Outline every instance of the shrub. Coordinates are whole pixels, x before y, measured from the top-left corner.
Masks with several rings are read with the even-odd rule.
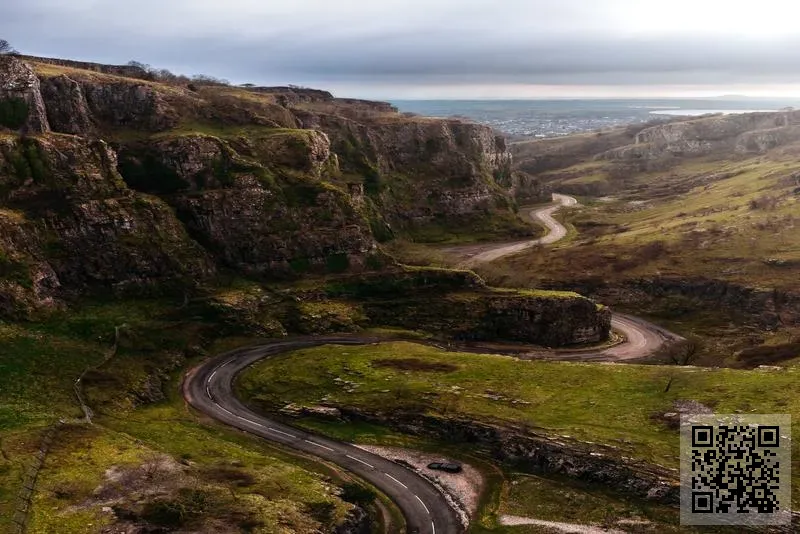
[[[308,272],[310,270],[311,266],[309,259],[304,257],[299,258],[294,258],[288,262],[293,272],[300,274]]]
[[[346,253],[335,253],[327,256],[326,261],[327,270],[332,273],[340,273],[346,271],[349,267],[349,259]]]
[[[342,492],[341,497],[344,501],[359,505],[368,505],[374,502],[378,495],[371,489],[356,483],[345,483],[342,487]]]
[[[749,208],[752,210],[772,210],[776,208],[779,201],[777,197],[770,195],[766,195],[753,199],[749,203]]]
[[[190,185],[187,181],[180,177],[175,170],[164,164],[156,154],[149,151],[142,151],[138,153],[132,152],[122,152],[119,156],[118,169],[127,185],[134,189],[151,193],[168,194],[188,189]]]
[[[202,491],[189,488],[182,488],[176,499],[163,499],[148,503],[142,513],[142,518],[156,525],[166,527],[179,527],[203,514],[209,505],[209,495]]]
[[[22,128],[28,116],[29,108],[28,103],[24,100],[20,98],[7,98],[0,101],[0,125],[15,130]]]
[[[364,175],[364,191],[369,195],[378,195],[383,188],[383,183],[379,171],[372,166],[366,168]]]

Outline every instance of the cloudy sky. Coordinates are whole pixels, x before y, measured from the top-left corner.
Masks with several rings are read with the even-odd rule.
[[[0,34],[23,53],[111,63],[136,60],[183,74],[206,73],[241,83],[305,85],[329,89],[341,96],[377,98],[470,98],[602,96],[706,96],[732,93],[759,96],[800,96],[800,3],[795,0],[459,0],[141,0],[131,3],[114,0],[4,0],[0,9]]]

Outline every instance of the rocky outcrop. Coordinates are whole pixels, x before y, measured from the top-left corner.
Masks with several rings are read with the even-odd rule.
[[[95,290],[132,291],[165,291],[170,286],[191,285],[209,276],[213,268],[205,252],[190,238],[169,207],[159,199],[135,193],[127,188],[117,170],[116,154],[104,143],[73,137],[49,135],[35,138],[1,140],[0,148],[0,256],[5,257],[6,268],[15,273],[4,289],[0,283],[0,306],[7,315],[27,314],[39,308],[53,306],[56,300],[72,293],[83,293]]]
[[[682,304],[687,305],[691,302],[693,308],[707,307],[727,310],[733,315],[746,322],[756,324],[761,328],[772,330],[784,325],[800,325],[800,294],[780,290],[746,287],[721,280],[697,278],[658,277],[627,280],[613,286],[608,285],[605,280],[595,279],[573,280],[568,283],[545,283],[546,287],[558,288],[567,286],[582,293],[599,299],[611,305],[636,305],[638,309],[646,310],[650,307],[663,306],[669,297],[679,296],[689,299]]]
[[[122,147],[120,168],[128,184],[141,191],[162,195],[176,210],[178,216],[192,235],[212,251],[223,265],[262,276],[302,274],[307,271],[361,270],[366,266],[367,259],[377,251],[369,226],[347,192],[318,181],[331,156],[327,137],[319,132],[298,130],[258,135],[226,141],[212,136],[192,135],[163,138],[140,145]]]
[[[107,124],[117,128],[124,128],[154,132],[163,131],[177,126],[179,119],[178,111],[171,106],[160,92],[153,86],[145,82],[133,83],[126,80],[114,83],[94,84],[85,82],[83,89],[91,114],[98,122]]]
[[[738,153],[743,154],[760,154],[772,149],[800,139],[800,125],[787,126],[769,129],[746,132],[738,136],[734,150]]]
[[[598,155],[598,159],[620,160],[643,159],[656,159],[675,156],[681,157],[705,155],[721,151],[736,151],[740,153],[760,153],[779,145],[800,138],[800,112],[787,111],[779,112],[720,115],[670,123],[647,128],[638,133],[633,144],[613,149]]]
[[[550,202],[553,190],[540,179],[527,173],[519,171],[514,171],[511,175],[508,189],[509,192],[519,205]],[[503,186],[503,179],[498,177],[497,181]]]
[[[40,90],[39,79],[29,65],[14,56],[0,56],[0,127],[5,127],[14,130],[21,130],[29,134],[44,133],[50,130],[45,107]]]
[[[368,512],[359,506],[354,506],[348,514],[342,523],[333,528],[332,534],[371,534],[373,525]]]
[[[351,283],[338,284],[328,297],[357,297],[363,302],[362,308],[370,323],[376,325],[393,325],[413,330],[421,328],[446,335],[459,340],[487,340],[502,339],[555,347],[606,340],[609,334],[611,315],[610,311],[579,295],[572,293],[553,293],[518,290],[501,290],[486,287],[482,280],[469,271],[454,271],[430,269],[420,269],[385,273],[381,276],[364,277]]]
[[[610,311],[599,308],[591,301],[577,295],[572,296],[526,295],[522,292],[501,294],[488,291],[471,294],[451,294],[429,298],[423,295],[411,295],[401,299],[369,301],[363,305],[365,312],[375,324],[388,324],[413,329],[424,325],[427,330],[444,333],[458,340],[489,340],[502,339],[552,347],[557,347],[601,341],[607,338],[610,328]]]
[[[679,500],[678,471],[625,458],[622,452],[612,447],[579,442],[568,437],[554,438],[507,425],[486,423],[462,419],[440,417],[415,413],[381,413],[377,408],[368,412],[340,406],[340,410],[345,417],[379,424],[414,435],[419,435],[489,450],[494,458],[512,464],[518,469],[537,474],[557,474],[604,486],[624,494],[677,507]]]
[[[64,75],[41,79],[41,85],[42,97],[46,107],[49,123],[54,131],[76,135],[85,135],[94,133],[95,128],[83,90],[80,84]]]
[[[349,205],[344,193],[311,184],[288,189],[290,195],[299,192],[305,205],[293,205],[281,201],[285,190],[267,187],[255,178],[238,178],[233,188],[206,192],[200,195],[182,196],[174,200],[179,216],[193,235],[208,247],[226,265],[251,274],[264,275],[281,275],[302,274],[309,271],[342,271],[365,268],[368,255],[375,251],[375,243],[366,224]]]
[[[304,126],[327,132],[344,174],[364,174],[366,187],[378,201],[388,219],[398,225],[426,222],[438,217],[461,217],[509,210],[511,205],[510,180],[506,180],[506,188],[496,181],[494,176],[510,176],[511,157],[503,140],[488,127],[460,121],[411,118],[400,120],[352,120],[344,117],[297,111]]]

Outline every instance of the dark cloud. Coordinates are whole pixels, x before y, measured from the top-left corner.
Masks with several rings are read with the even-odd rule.
[[[667,12],[662,21],[643,16],[636,0],[504,0],[384,0],[380,2],[296,0],[278,5],[258,0],[230,0],[226,3],[208,0],[141,0],[136,3],[120,3],[110,0],[13,0],[1,9],[0,34],[25,53],[120,63],[133,59],[185,73],[208,73],[240,82],[346,84],[351,87],[493,84],[584,85],[662,85],[791,84],[800,82],[800,57],[795,52],[800,41],[775,18],[770,28],[756,27],[778,0],[764,0],[759,12],[740,13],[720,2],[719,14],[734,13],[735,19],[716,21],[705,30],[692,9],[685,13],[686,26],[669,23],[682,20]],[[705,16],[717,17],[718,12],[705,10]],[[677,4],[692,6],[691,2],[676,0]],[[745,23],[753,18],[752,32]]]

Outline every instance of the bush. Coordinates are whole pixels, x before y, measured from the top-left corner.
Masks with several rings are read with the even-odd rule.
[[[342,487],[342,492],[341,497],[344,501],[359,505],[369,505],[373,503],[377,497],[377,494],[371,489],[356,483],[345,483]]]
[[[752,199],[749,203],[749,208],[752,210],[772,210],[776,208],[779,201],[777,197],[770,195],[765,195],[755,199]]]
[[[327,270],[332,273],[340,273],[346,271],[349,267],[349,259],[346,253],[335,253],[329,255],[326,259]]]
[[[141,517],[149,522],[159,526],[176,528],[183,525],[189,521],[198,517],[205,512],[209,504],[209,495],[202,491],[183,487],[175,499],[163,499],[146,504]]]
[[[302,257],[298,258],[294,258],[288,262],[293,272],[300,274],[308,272],[311,268],[311,264],[308,258]]]
[[[159,194],[169,194],[185,190],[190,188],[190,184],[178,175],[176,171],[163,163],[156,154],[148,150],[124,152],[119,153],[118,169],[127,185],[136,190]]]
[[[29,107],[27,102],[20,98],[9,98],[0,101],[0,125],[16,130],[22,128],[28,117]]]

